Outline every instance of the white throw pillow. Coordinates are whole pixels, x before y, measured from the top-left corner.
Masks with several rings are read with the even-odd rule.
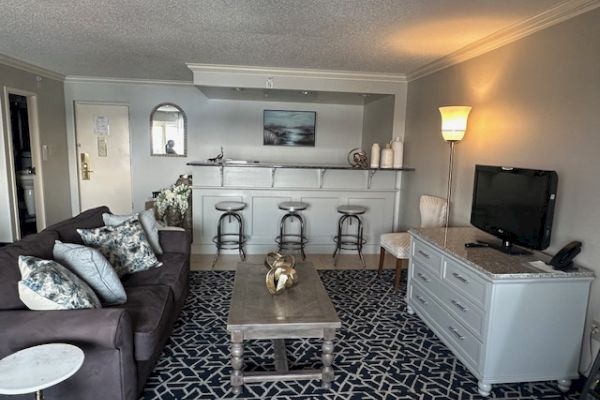
[[[99,250],[79,244],[63,243],[57,240],[53,249],[53,256],[55,260],[68,268],[89,285],[95,292],[104,304],[109,305],[124,304],[127,300],[127,296],[124,288],[116,272],[112,266]]]
[[[138,213],[127,215],[116,215],[107,213],[103,213],[102,216],[104,224],[108,226],[116,226],[121,224],[133,217],[137,216],[141,224],[147,239],[151,246],[155,254],[163,254],[163,251],[160,245],[159,236],[159,227],[155,217],[153,208]]]
[[[30,310],[61,310],[80,309],[101,308],[101,303],[92,289],[84,282],[66,268],[55,261],[41,259],[29,256],[19,256],[18,263],[22,278],[18,283],[19,298]]]

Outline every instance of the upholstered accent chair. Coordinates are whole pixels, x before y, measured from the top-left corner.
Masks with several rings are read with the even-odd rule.
[[[383,269],[383,265],[386,251],[396,258],[394,285],[395,289],[398,289],[400,282],[401,271],[403,267],[403,260],[409,259],[410,245],[410,236],[407,232],[386,233],[380,236],[380,256],[379,260],[378,275]],[[420,211],[421,225],[422,228],[435,227],[440,227],[444,226],[446,217],[447,209],[446,199],[429,195],[422,195],[420,198],[420,203],[419,207]]]

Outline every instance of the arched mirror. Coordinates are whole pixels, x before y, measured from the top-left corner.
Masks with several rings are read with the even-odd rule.
[[[151,156],[162,156],[183,157],[187,155],[187,123],[185,114],[179,106],[171,103],[162,103],[155,107],[152,112],[150,117],[151,139]]]

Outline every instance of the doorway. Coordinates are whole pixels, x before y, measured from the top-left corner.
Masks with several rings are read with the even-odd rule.
[[[12,142],[12,157],[15,170],[16,184],[16,193],[18,213],[18,223],[21,237],[37,232],[37,226],[35,200],[35,186],[34,182],[35,168],[32,162],[28,107],[27,102],[27,97],[10,93],[9,98],[10,120],[10,127]]]
[[[14,89],[4,88],[5,109],[7,120],[7,136],[6,140],[9,171],[9,194],[12,212],[12,240],[17,240],[27,235],[38,232],[45,228],[45,214],[42,173],[42,160],[37,113],[37,94]]]

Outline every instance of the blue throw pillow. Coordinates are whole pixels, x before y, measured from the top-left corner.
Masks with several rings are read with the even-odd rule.
[[[19,297],[24,304],[31,310],[61,310],[80,309],[101,308],[101,304],[94,292],[89,286],[66,268],[55,261],[41,259],[29,256],[19,256],[18,263],[22,278],[18,283]]]
[[[101,252],[115,269],[119,277],[129,273],[134,273],[144,271],[162,265],[156,257],[149,243],[146,238],[140,223],[136,217],[133,217],[121,224],[116,226],[108,226],[92,229],[77,229],[84,243],[90,246],[98,248]]]
[[[103,213],[102,216],[104,224],[112,226],[119,225],[133,217],[137,216],[146,235],[146,237],[156,255],[164,254],[162,248],[160,245],[158,224],[154,215],[154,209],[149,209],[139,213],[128,215],[116,215],[107,213]]]
[[[55,260],[68,268],[89,285],[95,292],[103,303],[108,305],[123,304],[127,301],[127,296],[122,284],[116,272],[112,266],[99,250],[78,244],[64,243],[56,240],[53,250],[53,256]]]

